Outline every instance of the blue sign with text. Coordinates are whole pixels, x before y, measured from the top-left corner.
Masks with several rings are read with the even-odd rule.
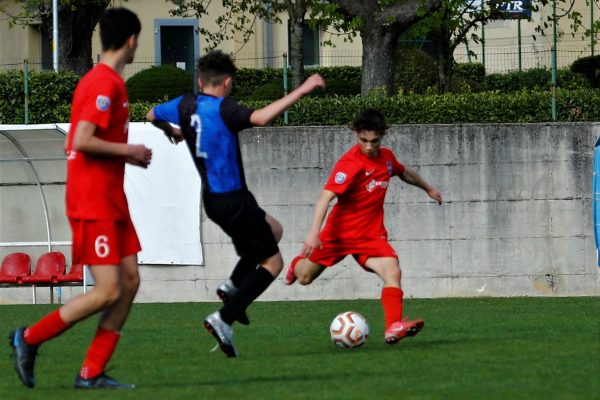
[[[531,0],[512,0],[510,1],[503,1],[499,2],[498,6],[500,10],[510,15],[514,18],[524,17],[528,18],[531,17]]]

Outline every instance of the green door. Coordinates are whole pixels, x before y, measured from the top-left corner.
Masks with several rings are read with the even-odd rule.
[[[189,71],[194,71],[194,30],[193,26],[166,26],[164,25],[160,27],[161,65],[169,64],[178,66]]]

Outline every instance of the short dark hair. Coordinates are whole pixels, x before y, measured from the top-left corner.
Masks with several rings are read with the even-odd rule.
[[[207,85],[217,85],[223,82],[224,79],[228,76],[233,76],[237,69],[231,57],[220,50],[211,50],[198,60],[198,74],[201,81]]]
[[[356,132],[360,132],[365,130],[378,132],[383,135],[389,127],[383,114],[378,110],[373,108],[365,109],[358,114],[351,125],[351,129]]]
[[[139,35],[141,28],[141,24],[137,15],[128,9],[121,7],[115,8],[107,8],[102,14],[99,21],[101,42],[103,51],[114,50],[120,49],[132,35]]]

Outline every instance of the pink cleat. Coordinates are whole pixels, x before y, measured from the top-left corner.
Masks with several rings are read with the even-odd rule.
[[[284,277],[284,281],[286,285],[292,285],[297,279],[296,275],[295,274],[295,269],[296,265],[300,260],[306,258],[303,256],[296,256],[288,267],[285,273]]]
[[[394,344],[398,342],[402,339],[409,336],[414,336],[421,331],[424,326],[424,320],[415,320],[413,321],[399,321],[392,324],[385,332],[385,341],[389,344]]]

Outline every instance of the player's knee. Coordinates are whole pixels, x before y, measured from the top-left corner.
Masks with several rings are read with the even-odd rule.
[[[296,271],[297,279],[298,283],[301,285],[308,285],[313,282],[314,278],[311,274],[303,273],[300,271]]]
[[[269,225],[273,235],[276,241],[278,242],[281,240],[283,233],[283,228],[280,222],[268,214],[266,216],[266,220]]]
[[[272,231],[275,239],[278,243],[280,241],[283,235],[283,228],[281,224],[280,224],[276,221],[277,223],[272,225]]]
[[[385,269],[385,277],[384,277],[386,281],[396,283],[400,283],[401,277],[401,271],[398,265],[394,265]]]
[[[278,253],[271,257],[261,264],[263,268],[270,272],[275,279],[283,269],[283,259],[280,253]]]
[[[135,273],[137,274],[129,274],[124,277],[122,284],[122,288],[123,292],[129,295],[135,295],[137,292],[139,288],[140,284],[140,279],[139,274]]]
[[[103,287],[105,288],[97,287],[94,290],[95,298],[95,302],[98,309],[103,309],[107,307],[111,306],[121,298],[122,289],[116,285],[112,287]]]

